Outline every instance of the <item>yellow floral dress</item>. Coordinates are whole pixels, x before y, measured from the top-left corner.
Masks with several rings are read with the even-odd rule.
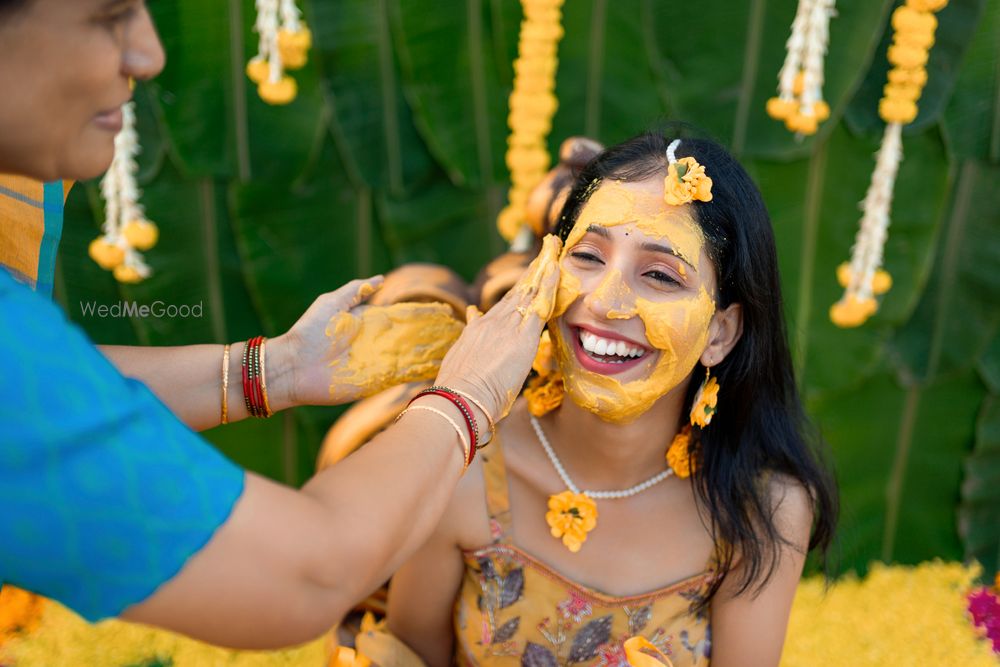
[[[555,667],[559,665],[626,667],[624,643],[630,637],[643,636],[669,658],[673,667],[704,666],[709,664],[711,637],[707,610],[698,611],[714,575],[711,570],[648,593],[625,597],[607,595],[567,579],[509,542],[510,518],[507,482],[500,441],[482,453],[492,544],[464,553],[465,571],[454,614],[457,665],[522,665],[526,667]]]

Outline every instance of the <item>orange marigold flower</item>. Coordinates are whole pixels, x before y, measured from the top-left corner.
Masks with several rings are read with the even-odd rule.
[[[668,464],[678,478],[687,478],[697,470],[697,463],[694,457],[690,453],[690,426],[686,426],[680,430],[674,438],[666,454],[666,459]]]
[[[888,123],[899,123],[904,124],[912,122],[918,114],[918,107],[914,101],[904,99],[883,97],[879,103],[879,116]]]
[[[691,424],[703,427],[707,426],[711,421],[716,411],[718,400],[719,385],[715,377],[710,377],[699,389],[694,399],[691,412]]]
[[[284,105],[293,101],[297,94],[297,84],[294,78],[283,76],[282,79],[275,83],[268,81],[261,83],[258,88],[259,95],[264,102],[273,105]]]
[[[665,182],[665,189],[664,200],[670,205],[681,205],[696,200],[707,202],[712,200],[712,180],[705,172],[705,167],[701,165],[692,157],[679,158],[675,163],[669,165]]]
[[[929,50],[935,42],[935,38],[933,32],[908,31],[906,32],[896,32],[894,36],[894,43],[908,48]]]
[[[884,97],[896,100],[906,100],[916,102],[919,98],[922,92],[922,87],[917,86],[910,84],[895,84],[890,82],[885,85],[883,89]]]
[[[849,294],[831,306],[829,315],[832,323],[841,328],[853,328],[861,325],[873,314],[877,311],[877,304],[873,298],[859,299],[854,294]]]
[[[528,386],[523,392],[528,405],[529,412],[536,417],[541,417],[561,406],[565,393],[562,376],[559,372],[546,375],[540,375],[530,380]]]
[[[814,114],[804,114],[797,111],[785,119],[786,128],[790,131],[807,135],[814,134],[818,129],[819,117]]]
[[[125,250],[121,247],[115,244],[109,243],[104,237],[99,237],[91,242],[88,248],[88,254],[100,267],[106,270],[111,270],[122,264],[125,258]]]
[[[905,68],[912,68],[923,67],[927,62],[929,54],[927,50],[922,48],[915,48],[902,44],[892,44],[888,50],[888,60],[894,65]]]
[[[545,517],[553,537],[560,538],[565,546],[572,552],[578,552],[585,541],[589,532],[595,528],[598,514],[596,503],[583,493],[578,494],[568,490],[549,497],[548,506],[549,510]]]
[[[269,78],[270,66],[268,61],[258,56],[251,59],[246,66],[246,74],[254,83],[259,85]]]
[[[944,8],[947,4],[949,0],[906,0],[906,5],[920,12],[935,12]]]
[[[938,22],[935,16],[929,12],[916,10],[912,7],[906,5],[902,5],[895,10],[892,15],[892,27],[898,32],[915,33],[913,32],[929,33],[933,34],[936,29]]]
[[[888,73],[888,79],[890,83],[900,85],[910,85],[922,88],[927,82],[927,73],[925,68],[920,67],[909,69],[894,67]]]
[[[766,111],[769,116],[777,120],[784,120],[796,112],[798,105],[796,101],[792,99],[783,99],[779,97],[773,97],[768,100],[766,107]]]
[[[153,223],[147,220],[141,219],[136,219],[128,222],[123,229],[123,235],[128,243],[134,248],[141,251],[145,251],[150,249],[157,243],[159,234],[157,226]]]

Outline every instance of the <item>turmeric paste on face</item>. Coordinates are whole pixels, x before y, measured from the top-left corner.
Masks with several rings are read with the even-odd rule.
[[[550,325],[558,363],[563,372],[566,390],[573,401],[609,422],[626,424],[645,412],[661,397],[676,387],[689,375],[707,345],[709,324],[715,311],[715,303],[703,285],[694,297],[656,302],[635,296],[619,271],[614,269],[604,276],[593,296],[610,309],[603,315],[609,320],[639,317],[644,325],[647,339],[656,351],[648,354],[647,375],[642,379],[628,382],[580,368],[574,357],[572,342],[563,339],[564,332],[556,321]],[[608,227],[630,224],[650,238],[666,242],[676,255],[693,267],[693,274],[701,273],[704,238],[700,228],[690,217],[666,206],[661,194],[628,188],[619,182],[611,181],[601,186],[592,196],[581,213],[565,244],[561,259],[594,225]],[[558,319],[580,296],[582,288],[580,278],[563,268],[553,315]]]

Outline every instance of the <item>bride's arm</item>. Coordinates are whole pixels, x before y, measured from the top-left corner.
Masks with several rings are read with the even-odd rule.
[[[805,488],[796,482],[775,480],[771,483],[776,505],[774,520],[779,532],[792,544],[780,547],[780,560],[775,571],[759,595],[753,595],[753,588],[734,598],[741,573],[739,563],[731,572],[712,601],[711,619],[712,627],[712,643],[711,654],[713,667],[775,667],[779,664],[793,600],[803,570],[812,524],[812,509],[810,497]]]

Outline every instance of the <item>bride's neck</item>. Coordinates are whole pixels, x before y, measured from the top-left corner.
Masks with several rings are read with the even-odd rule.
[[[682,406],[683,392],[677,388],[661,398],[647,411],[630,423],[622,425],[606,422],[596,415],[579,407],[567,395],[559,409],[543,417],[539,421],[552,447],[572,480],[580,489],[609,490],[625,488],[641,482],[666,468],[665,454],[676,432]]]

